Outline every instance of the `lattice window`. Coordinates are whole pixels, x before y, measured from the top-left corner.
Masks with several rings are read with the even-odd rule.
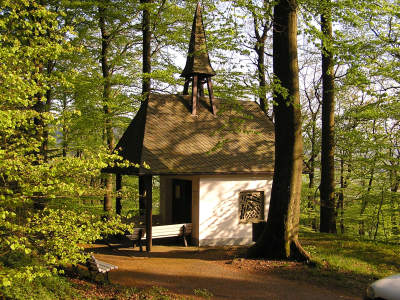
[[[263,221],[264,219],[264,191],[244,191],[239,193],[239,214],[240,220],[239,218],[240,223],[247,223]]]

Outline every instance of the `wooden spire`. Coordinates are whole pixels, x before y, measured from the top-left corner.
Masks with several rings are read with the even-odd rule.
[[[197,115],[198,105],[198,98],[204,95],[203,83],[207,84],[212,113],[216,115],[216,110],[211,79],[211,77],[216,74],[211,65],[206,45],[206,40],[200,4],[198,2],[193,22],[188,54],[186,64],[181,76],[185,78],[185,84],[183,94],[188,96],[188,93],[190,82],[192,82],[192,115]]]

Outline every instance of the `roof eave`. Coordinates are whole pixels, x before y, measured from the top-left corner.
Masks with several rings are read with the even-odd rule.
[[[209,172],[200,172],[192,171],[182,172],[172,171],[168,172],[164,171],[154,171],[147,170],[147,171],[142,168],[136,168],[132,167],[130,168],[126,168],[108,167],[102,169],[101,173],[107,173],[127,175],[134,175],[139,176],[143,175],[164,176],[189,176],[212,175],[268,175],[272,176],[274,172],[270,170],[262,171],[231,171]]]

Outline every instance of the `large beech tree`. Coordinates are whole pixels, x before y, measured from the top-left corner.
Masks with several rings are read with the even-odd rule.
[[[273,70],[277,87],[274,94],[275,136],[275,168],[267,224],[256,244],[248,252],[249,257],[264,257],[282,259],[290,258],[300,260],[310,260],[309,256],[301,247],[298,240],[298,233],[300,206],[303,147],[301,129],[301,117],[299,91],[297,48],[297,5],[296,0],[281,0],[274,8],[273,43]]]
[[[336,233],[335,188],[335,180],[334,157],[335,148],[334,137],[334,123],[335,105],[334,82],[334,63],[332,47],[332,31],[331,8],[331,4],[329,0],[321,1],[322,6],[321,17],[322,43],[322,132],[321,157],[321,172],[320,195],[321,202],[320,219],[320,232]]]
[[[103,92],[102,96],[103,102],[103,109],[105,116],[105,133],[104,138],[106,142],[108,148],[110,152],[114,149],[114,136],[112,128],[111,113],[109,104],[111,95],[111,78],[112,72],[110,72],[109,57],[109,53],[111,46],[111,38],[110,34],[107,29],[106,24],[106,13],[107,1],[103,2],[99,2],[98,11],[98,15],[99,25],[101,33],[101,56],[100,58],[102,71],[103,85]],[[104,197],[104,211],[110,211],[112,207],[112,174],[107,174],[105,179],[106,183],[106,193]]]

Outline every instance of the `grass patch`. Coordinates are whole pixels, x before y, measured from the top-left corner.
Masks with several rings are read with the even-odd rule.
[[[47,277],[37,278],[31,281],[20,279],[22,280],[16,280],[11,288],[5,288],[2,290],[0,290],[0,299],[2,295],[7,299],[26,300],[30,299],[34,300],[39,299],[43,300],[64,299],[77,299],[76,295],[76,291],[69,281],[66,278],[58,276],[53,276],[51,277]]]
[[[350,293],[358,296],[362,296],[368,284],[380,278],[388,276],[400,272],[400,258],[398,245],[359,240],[341,235],[319,233],[302,229],[300,233],[300,241],[302,245],[311,255],[312,259],[315,263],[314,267],[307,266],[299,263],[280,261],[266,261],[262,260],[253,262],[247,260],[248,269],[252,269],[267,272],[286,279],[301,281],[326,288],[346,290]]]
[[[400,271],[400,263],[399,246],[375,242],[357,240],[343,236],[331,234],[327,234],[307,232],[302,232],[300,238],[302,245],[312,256],[314,260],[320,267],[324,267],[336,272],[350,272],[357,275],[368,277],[372,279],[376,279],[391,275]]]
[[[307,267],[287,268],[279,269],[277,272],[287,278],[306,281],[323,286],[330,287],[338,287],[347,289],[357,295],[361,295],[369,283],[373,282],[374,280],[400,272],[400,263],[399,246],[377,242],[363,241],[348,237],[339,235],[318,233],[310,231],[302,231],[300,234],[300,240],[302,245],[311,255],[313,260],[317,266],[313,268]]]
[[[199,288],[198,289],[194,289],[193,292],[195,296],[201,297],[207,299],[211,299],[211,298],[213,295],[210,291],[204,288],[203,289]]]

